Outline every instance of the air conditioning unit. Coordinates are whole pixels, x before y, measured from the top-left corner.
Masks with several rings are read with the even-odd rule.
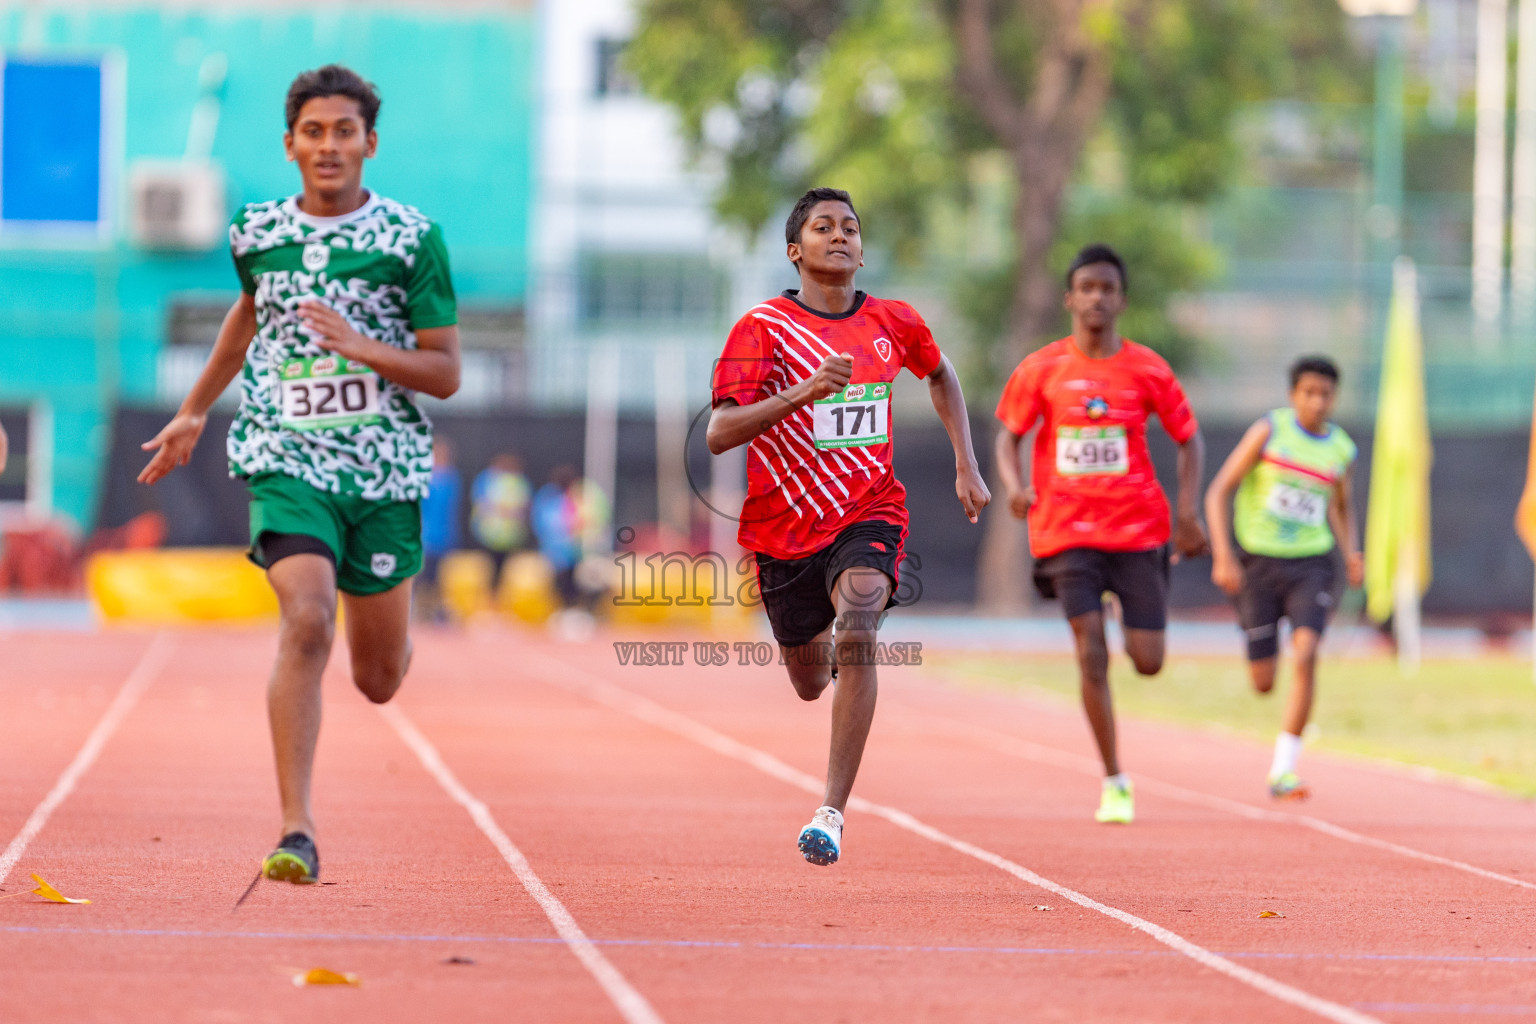
[[[227,244],[228,214],[225,177],[219,164],[207,161],[167,161],[145,160],[133,163],[129,173],[129,222],[132,241],[142,247],[155,249],[206,250]]]

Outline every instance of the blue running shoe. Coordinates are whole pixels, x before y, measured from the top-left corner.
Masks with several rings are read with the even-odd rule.
[[[822,866],[834,864],[839,859],[844,820],[843,814],[831,806],[821,806],[815,813],[812,820],[801,832],[798,839],[799,850],[809,863]]]

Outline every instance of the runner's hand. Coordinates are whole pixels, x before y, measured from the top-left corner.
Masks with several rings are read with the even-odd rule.
[[[343,316],[323,303],[313,300],[302,300],[299,305],[302,326],[318,345],[347,359],[365,361],[366,350],[372,344],[372,340],[352,329]]]
[[[1033,485],[1029,485],[1017,491],[1009,492],[1009,509],[1014,517],[1020,519],[1027,519],[1029,511],[1038,499],[1036,490]]]
[[[1209,553],[1210,549],[1208,538],[1203,526],[1195,516],[1180,516],[1174,526],[1174,551],[1171,561],[1176,563],[1182,558],[1195,558]]]
[[[1240,591],[1244,582],[1244,573],[1240,563],[1234,557],[1228,556],[1224,558],[1218,558],[1213,561],[1212,573],[1211,578],[1213,583],[1230,596],[1236,596]]]
[[[846,352],[837,356],[827,357],[808,381],[810,397],[809,401],[813,402],[841,392],[849,383],[853,369],[852,356]]]
[[[1365,580],[1365,566],[1363,553],[1353,552],[1346,559],[1346,575],[1349,587],[1358,589],[1364,586]]]
[[[956,488],[957,495],[967,516],[972,523],[978,522],[979,512],[989,504],[991,499],[990,493],[976,466],[965,466],[957,473]]]
[[[156,452],[137,478],[139,482],[152,485],[178,467],[187,464],[204,428],[206,418],[186,413],[178,413],[155,437],[141,445],[142,450]]]

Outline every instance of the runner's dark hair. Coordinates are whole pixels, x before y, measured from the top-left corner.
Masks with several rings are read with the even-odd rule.
[[[838,201],[847,204],[853,212],[856,222],[859,217],[848,192],[830,187],[817,187],[809,190],[797,201],[786,222],[785,232],[786,242],[796,244],[800,243],[800,236],[812,208],[818,203],[825,201]]]
[[[1071,291],[1073,277],[1080,268],[1093,264],[1106,263],[1113,265],[1119,273],[1122,292],[1128,292],[1128,276],[1124,262],[1117,252],[1108,245],[1100,243],[1093,243],[1082,248],[1071,262],[1066,275],[1066,288]]]
[[[289,132],[293,130],[303,106],[312,99],[334,96],[349,97],[357,102],[367,131],[374,130],[381,102],[374,85],[349,68],[334,63],[299,74],[288,89],[285,105],[286,122]]]
[[[1340,371],[1332,360],[1322,355],[1305,355],[1298,358],[1289,368],[1290,387],[1294,391],[1303,374],[1312,373],[1328,378],[1337,385],[1340,380]]]

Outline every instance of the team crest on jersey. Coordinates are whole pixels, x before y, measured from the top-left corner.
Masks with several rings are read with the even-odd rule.
[[[1084,404],[1085,414],[1092,420],[1098,420],[1108,413],[1109,409],[1108,402],[1101,396],[1093,396],[1085,399]]]
[[[873,343],[874,347],[881,360],[887,362],[890,360],[892,353],[892,345],[889,339],[883,337],[879,337]]]
[[[374,574],[382,578],[386,578],[394,572],[397,563],[395,555],[388,553],[374,553],[371,557],[371,568]]]
[[[312,273],[317,273],[325,268],[328,264],[330,253],[330,247],[324,242],[317,241],[306,244],[302,251],[302,263],[305,269]]]

